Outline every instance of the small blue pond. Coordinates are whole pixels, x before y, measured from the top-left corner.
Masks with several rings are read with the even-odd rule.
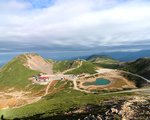
[[[95,85],[106,85],[110,83],[110,81],[106,79],[101,78],[97,78],[95,81],[91,82],[87,82],[83,83],[84,86]]]

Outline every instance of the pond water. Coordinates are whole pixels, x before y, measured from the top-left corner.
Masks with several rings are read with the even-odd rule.
[[[97,78],[95,81],[91,82],[87,82],[83,83],[84,86],[95,85],[106,85],[110,83],[110,81],[106,79],[101,78]]]

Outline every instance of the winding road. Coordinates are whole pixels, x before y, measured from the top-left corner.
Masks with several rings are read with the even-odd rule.
[[[127,90],[115,92],[105,93],[100,94],[103,95],[108,95],[113,94],[126,93],[136,92],[140,92],[145,91],[150,92],[150,88],[143,88],[141,89],[137,89]],[[99,93],[97,92],[91,92],[94,93]]]
[[[138,77],[148,82],[149,84],[150,82],[150,80],[144,77],[137,74],[131,73],[132,72],[123,71],[122,72],[133,75],[134,76]]]

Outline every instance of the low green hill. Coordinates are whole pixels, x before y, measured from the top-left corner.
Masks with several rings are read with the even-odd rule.
[[[126,63],[123,68],[124,70],[129,71],[133,73],[138,74],[148,79],[150,79],[150,58],[142,58],[138,59],[136,61],[127,63]]]
[[[79,65],[80,61],[76,60],[65,60],[63,61],[56,61],[53,66],[53,70],[55,73],[58,72],[62,72],[69,69],[74,68],[75,68]]]
[[[150,58],[141,58],[133,62],[129,62],[124,64],[121,69],[125,71],[129,71],[129,72],[140,75],[148,79],[150,79]],[[135,82],[137,87],[141,87],[148,86],[150,85],[144,80],[138,77],[134,76],[130,74],[124,74],[126,73],[122,74],[129,79]]]
[[[86,59],[90,62],[91,62],[97,66],[105,68],[108,68],[115,69],[119,67],[119,61],[116,60],[108,56],[104,55],[93,55],[89,57]]]
[[[105,61],[110,60],[113,62],[117,61],[108,56],[104,55],[91,55],[93,56],[89,56],[87,59],[88,61],[95,62],[101,62]]]
[[[82,61],[82,65],[79,67],[71,71],[65,73],[68,74],[72,74],[76,75],[80,74],[85,73],[93,74],[96,73],[95,69],[96,71],[96,66],[92,63],[87,61]]]
[[[0,74],[0,90],[9,89],[9,88],[13,88],[21,90],[27,90],[24,88],[29,85],[33,87],[31,81],[28,79],[34,75],[40,73],[37,71],[35,71],[28,68],[24,66],[24,65],[26,61],[26,59],[25,55],[22,55],[15,57],[13,60],[8,63],[1,69]],[[34,89],[36,86],[35,84]]]

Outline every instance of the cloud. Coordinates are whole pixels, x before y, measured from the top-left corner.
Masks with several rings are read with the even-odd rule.
[[[27,9],[31,7],[31,4],[27,2],[20,2],[16,0],[9,0],[5,1],[7,0],[3,1],[5,0],[0,0],[0,7],[1,13],[4,13],[4,11],[10,12],[19,10],[23,10]]]
[[[29,0],[10,0],[3,2],[0,1],[0,18],[2,18],[0,21],[0,43],[4,42],[13,44],[17,43],[21,46],[27,46],[24,48],[30,48],[34,46],[51,46],[55,45],[62,46],[66,46],[70,48],[73,46],[77,46],[91,48],[105,46],[119,46],[137,44],[137,45],[150,44],[150,33],[149,35],[150,27],[150,2],[146,0],[83,0],[73,0],[75,1],[67,0],[57,0],[47,1],[40,6],[41,0],[37,3]]]

